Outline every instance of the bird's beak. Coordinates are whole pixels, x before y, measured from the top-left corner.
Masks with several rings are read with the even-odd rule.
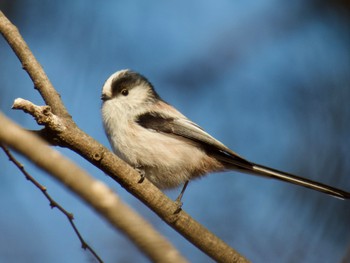
[[[102,102],[103,101],[108,101],[106,100],[112,99],[106,94],[102,94],[101,97]]]

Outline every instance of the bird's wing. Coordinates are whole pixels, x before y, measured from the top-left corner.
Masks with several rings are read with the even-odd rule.
[[[199,147],[206,151],[209,155],[213,156],[225,164],[230,164],[231,168],[235,167],[237,169],[252,169],[252,164],[228,148],[223,144],[208,134],[199,126],[186,118],[178,117],[174,117],[169,115],[165,115],[158,112],[148,112],[138,116],[136,122],[144,128],[153,130],[164,134],[168,134],[171,136],[177,136],[182,139],[186,139],[195,144]]]
[[[350,199],[350,193],[344,191],[330,186],[307,179],[257,164],[248,161],[241,157],[204,131],[201,127],[184,117],[179,117],[158,113],[160,112],[148,112],[138,116],[136,122],[144,128],[153,130],[174,137],[178,136],[181,139],[187,139],[192,143],[206,151],[209,155],[214,157],[225,165],[228,169],[235,169],[252,174],[259,175],[280,180],[315,190],[343,199]]]

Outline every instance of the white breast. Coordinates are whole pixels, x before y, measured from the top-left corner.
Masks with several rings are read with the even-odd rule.
[[[178,136],[174,137],[151,130],[146,129],[139,125],[129,116],[123,110],[119,109],[120,105],[114,104],[113,101],[106,101],[102,108],[103,121],[106,133],[114,151],[118,156],[135,168],[140,167],[144,170],[147,178],[160,188],[172,188],[180,185],[192,178],[197,177],[211,171],[222,169],[222,165],[212,158],[207,156],[205,152]]]

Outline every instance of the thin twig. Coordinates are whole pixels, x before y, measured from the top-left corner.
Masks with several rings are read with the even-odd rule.
[[[51,148],[45,141],[12,122],[0,112],[0,142],[9,148],[21,154],[44,171],[77,195],[98,213],[111,223],[114,228],[120,230],[153,262],[178,263],[187,261],[176,249],[170,242],[157,231],[145,220],[137,213],[124,203],[114,191],[102,182],[95,179],[80,167],[57,151]],[[94,153],[93,158],[99,158]]]
[[[94,250],[83,238],[74,222],[74,214],[69,212],[64,208],[49,195],[47,191],[47,188],[41,184],[32,176],[26,171],[22,163],[19,162],[11,153],[7,147],[0,143],[0,146],[8,157],[11,162],[20,170],[27,180],[31,182],[33,184],[42,192],[49,202],[51,209],[56,208],[64,214],[70,223],[75,233],[79,239],[81,243],[81,247],[85,250],[86,250],[90,251],[97,260],[98,262],[103,263],[103,261]]]

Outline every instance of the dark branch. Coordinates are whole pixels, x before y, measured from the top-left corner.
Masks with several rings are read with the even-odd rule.
[[[81,243],[82,248],[91,252],[94,257],[101,263],[103,262],[101,258],[99,256],[94,250],[84,239],[80,233],[74,222],[74,218],[73,214],[69,212],[65,209],[48,194],[47,188],[42,185],[32,176],[26,171],[24,167],[11,153],[5,146],[0,143],[0,146],[8,157],[11,162],[20,170],[27,180],[28,180],[38,188],[48,200],[51,208],[56,208],[65,215],[68,220],[70,223],[75,233],[79,239]]]

